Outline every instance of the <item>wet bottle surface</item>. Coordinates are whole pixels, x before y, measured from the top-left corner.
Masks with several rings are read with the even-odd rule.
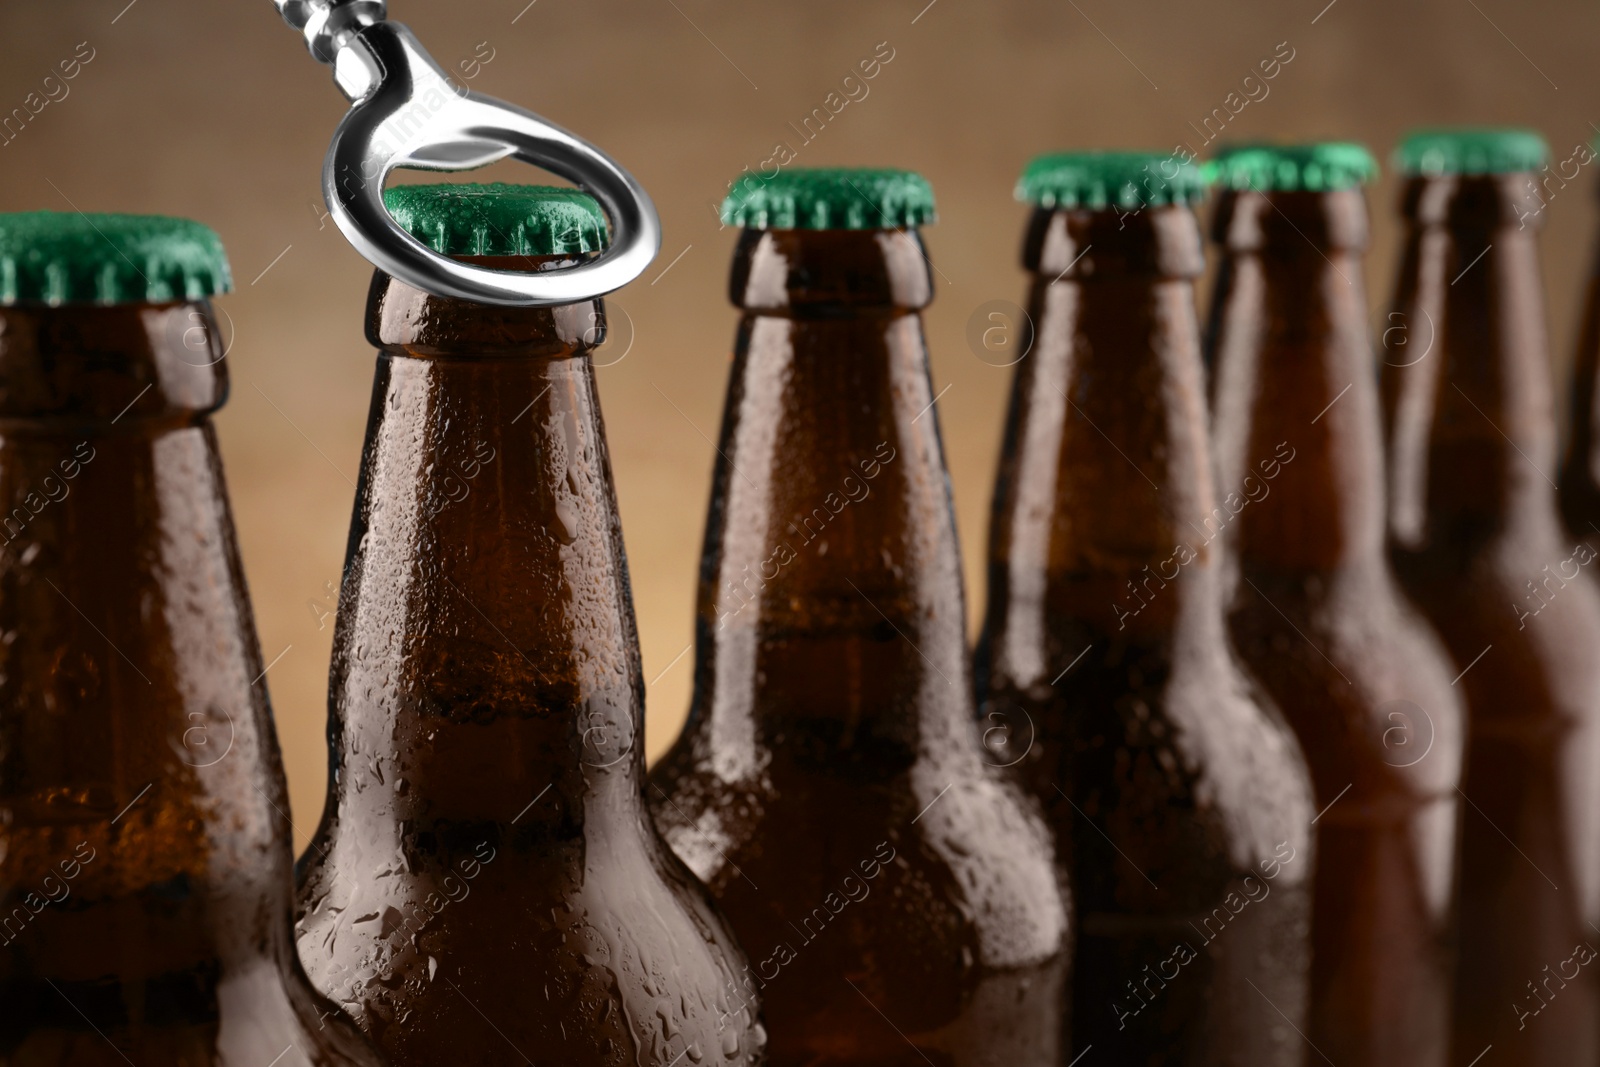
[[[348,1010],[399,1067],[527,1062],[573,1065],[761,1064],[764,1040],[755,999],[734,992],[745,962],[705,892],[658,837],[641,800],[643,686],[624,554],[590,355],[604,328],[600,301],[543,309],[495,308],[426,295],[378,273],[368,302],[368,338],[381,348],[336,632],[329,707],[333,770],[325,816],[300,866],[299,951],[315,984]],[[602,216],[587,196],[532,187],[423,187],[388,193],[396,220],[450,255],[495,250],[472,260],[501,269],[536,270],[598,248]]]
[[[37,213],[0,217],[0,250],[8,289],[0,315],[0,595],[0,1061],[11,1067],[146,1065],[379,1065],[379,1057],[311,986],[295,958],[287,793],[210,416],[227,397],[225,353],[206,297],[227,287],[227,265],[214,232],[184,219]]]
[[[1416,134],[1401,149],[1410,176],[1402,202],[1408,230],[1386,345],[1382,383],[1390,457],[1390,538],[1397,571],[1447,643],[1459,671],[1468,714],[1459,907],[1460,937],[1453,1062],[1465,1066],[1492,1044],[1497,1057],[1525,1065],[1592,1065],[1600,1055],[1600,967],[1593,965],[1600,912],[1600,637],[1600,600],[1582,563],[1593,558],[1559,523],[1553,486],[1556,436],[1535,237],[1539,218],[1528,174],[1545,156],[1543,143],[1530,133]]]
[[[1359,145],[1322,144],[1281,149],[1245,149],[1223,156],[1215,233],[1226,261],[1213,304],[1216,442],[1220,483],[1244,502],[1223,538],[1232,562],[1231,627],[1240,654],[1294,726],[1313,774],[1318,812],[1309,1041],[1334,1063],[1405,1067],[1447,1063],[1453,962],[1451,946],[1464,723],[1461,699],[1450,683],[1457,673],[1439,640],[1403,594],[1386,557],[1383,467],[1374,353],[1369,339],[1362,260],[1369,236],[1362,184],[1377,175],[1376,164]],[[1278,461],[1284,447],[1295,455],[1291,464]]]
[[[711,887],[752,962],[743,987],[762,991],[774,1065],[1064,1065],[1062,1008],[1068,920],[1045,828],[1017,787],[984,762],[970,694],[959,555],[919,311],[933,296],[929,268],[916,226],[933,214],[927,183],[905,172],[794,170],[768,182],[735,184],[723,217],[743,225],[729,289],[741,313],[715,475],[697,602],[695,687],[689,722],[676,745],[652,772],[649,799],[667,840]]]
[[[1231,513],[1213,490],[1193,285],[1202,263],[1199,229],[1188,202],[1201,188],[1193,168],[1153,154],[1082,154],[1037,159],[1025,173],[1021,192],[1036,203],[1025,246],[1035,344],[1017,367],[989,534],[989,609],[978,659],[980,710],[992,721],[1031,725],[1033,744],[1008,754],[1046,808],[1072,879],[1078,922],[1074,961],[1073,1048],[1121,1064],[1300,1064],[1303,1055],[1313,852],[1309,827],[1313,813],[1307,772],[1291,731],[1238,666],[1225,629],[1219,591],[1220,535]]]

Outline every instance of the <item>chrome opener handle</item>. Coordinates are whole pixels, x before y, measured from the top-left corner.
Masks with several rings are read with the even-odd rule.
[[[457,87],[404,25],[387,21],[385,0],[274,0],[287,24],[303,33],[314,58],[333,67],[335,83],[353,105],[335,131],[322,171],[323,190],[331,217],[356,250],[381,270],[427,292],[481,303],[520,306],[546,306],[579,302],[618,289],[640,275],[660,250],[660,222],[650,198],[634,177],[598,148],[525,109]],[[571,267],[536,273],[506,272],[468,264],[438,254],[399,228],[383,205],[382,190],[390,171],[399,167],[444,171],[466,170],[513,157],[574,182],[596,198],[610,221],[610,246],[596,258]]]

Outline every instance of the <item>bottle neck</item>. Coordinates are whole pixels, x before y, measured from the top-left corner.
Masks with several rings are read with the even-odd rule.
[[[989,669],[1022,685],[1050,682],[1049,663],[1061,634],[1074,630],[1066,660],[1083,644],[1106,636],[1161,644],[1187,619],[1220,627],[1215,575],[1219,534],[1227,519],[1215,500],[1207,442],[1193,281],[1203,263],[1198,226],[1187,206],[1147,208],[1132,217],[1112,211],[1035,211],[1023,260],[1033,274],[1028,305],[1037,336],[1032,351],[1018,366],[996,492],[990,539]]]
[[[0,846],[6,873],[0,915],[36,914],[21,930],[7,923],[0,937],[45,973],[120,971],[128,978],[245,965],[266,953],[285,969],[289,962],[290,853],[285,788],[210,415],[227,394],[222,346],[206,303],[0,308],[0,634],[6,635],[0,690]]]
[[[1365,199],[1359,188],[1332,192],[1227,192],[1219,199],[1215,235],[1225,254],[1211,316],[1215,386],[1215,444],[1223,501],[1237,515],[1230,524],[1228,543],[1244,566],[1291,572],[1322,572],[1383,563],[1384,519],[1380,422],[1367,322],[1362,260],[1368,237]]]
[[[975,757],[959,555],[919,309],[931,300],[931,283],[920,240],[914,231],[745,231],[734,260],[733,297],[742,306],[703,558],[697,610],[696,691],[690,727],[691,743],[708,745],[723,774],[739,778],[772,761],[826,772],[845,764],[876,777],[895,774],[920,758]]]
[[[642,685],[626,565],[589,351],[604,332],[600,302],[541,309],[493,308],[431,296],[379,273],[369,302],[368,337],[381,347],[335,637],[332,726],[338,747],[328,818],[398,835],[402,824],[459,834],[462,852],[514,822],[520,830],[553,820],[609,818],[635,809],[642,764]],[[547,785],[550,792],[536,809],[523,811]]]
[[[1412,178],[1403,197],[1408,229],[1393,310],[1385,331],[1383,385],[1391,461],[1391,530],[1401,545],[1413,549],[1432,543],[1468,545],[1529,524],[1544,528],[1554,524],[1555,422],[1536,239],[1538,220],[1526,174],[1512,176]]]

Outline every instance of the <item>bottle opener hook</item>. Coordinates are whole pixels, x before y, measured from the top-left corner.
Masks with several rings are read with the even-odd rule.
[[[529,111],[456,86],[404,25],[386,20],[385,0],[274,0],[286,23],[303,33],[314,57],[332,66],[335,82],[353,106],[336,129],[323,165],[322,188],[332,219],[355,249],[378,268],[426,292],[481,303],[518,306],[547,306],[579,302],[616,290],[639,276],[660,250],[660,222],[650,198],[634,177],[598,148]],[[572,181],[596,198],[610,221],[610,245],[595,258],[572,267],[534,273],[499,271],[446,258],[399,228],[383,205],[382,190],[389,173],[398,167],[455,172],[513,157]]]

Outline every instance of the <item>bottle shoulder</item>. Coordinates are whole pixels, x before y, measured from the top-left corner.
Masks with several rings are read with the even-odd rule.
[[[463,1034],[479,1034],[484,1015],[496,1023],[480,1041],[487,1055],[508,1040],[520,1048],[552,1050],[560,1063],[668,1063],[693,1043],[697,1054],[714,1065],[759,1064],[764,1044],[757,999],[739,984],[745,958],[701,888],[646,833],[630,834],[613,827],[555,845],[525,841],[482,846],[454,863],[387,864],[357,875],[361,864],[337,845],[302,871],[298,950],[315,985],[349,1012],[398,1065],[442,1062]],[[414,1013],[452,1022],[430,1027],[403,1026]],[[528,960],[538,960],[538,976],[529,978]]]
[[[1385,684],[1429,702],[1458,706],[1460,698],[1449,693],[1449,684],[1455,673],[1445,647],[1422,610],[1411,599],[1387,559],[1325,571],[1285,573],[1244,565],[1239,572],[1244,584],[1236,591],[1229,609],[1230,632],[1241,651],[1247,637],[1258,654],[1260,642],[1280,630],[1300,633],[1299,644],[1320,651],[1330,671],[1381,677],[1382,683],[1348,685],[1352,695],[1369,703],[1380,698]],[[1257,655],[1241,655],[1253,671]],[[1274,648],[1284,644],[1272,636]]]
[[[1566,544],[1554,537],[1491,544],[1476,552],[1455,554],[1395,551],[1395,563],[1405,587],[1444,640],[1461,676],[1476,733],[1487,720],[1518,720],[1537,731],[1600,720],[1600,662],[1592,653],[1600,642],[1600,589],[1595,588],[1596,553],[1576,537]]]
[[[914,907],[927,918],[930,937],[965,944],[976,965],[993,970],[1032,966],[1065,952],[1069,922],[1066,891],[1057,867],[1052,840],[1035,802],[1006,774],[979,761],[927,761],[882,782],[849,785],[770,767],[750,778],[726,777],[712,764],[681,760],[659,766],[647,791],[664,838],[728,911],[743,941],[749,939],[740,912],[757,910],[756,929],[776,925],[775,916],[804,916],[817,907],[853,907],[877,892],[881,903],[856,908],[856,919],[881,907]]]
[[[1411,818],[1419,807],[1443,796],[1452,800],[1460,779],[1465,736],[1465,711],[1460,692],[1451,685],[1459,670],[1420,610],[1407,599],[1387,567],[1366,567],[1320,575],[1274,576],[1245,568],[1251,586],[1239,589],[1230,617],[1232,635],[1245,663],[1274,698],[1299,737],[1323,800],[1349,788],[1347,809],[1374,805],[1363,817],[1386,820]]]
[[[1226,639],[1208,631],[1154,642],[1100,637],[1063,645],[1075,650],[1051,659],[1054,671],[1025,686],[1003,676],[994,677],[980,709],[1030,723],[1038,734],[1017,760],[1017,769],[1049,812],[1060,841],[1080,836],[1084,818],[1122,842],[1124,837],[1142,839],[1153,868],[1187,867],[1196,885],[1208,885],[1271,858],[1281,842],[1302,853],[1309,845],[1313,790],[1299,745],[1270,696],[1243,670]]]

